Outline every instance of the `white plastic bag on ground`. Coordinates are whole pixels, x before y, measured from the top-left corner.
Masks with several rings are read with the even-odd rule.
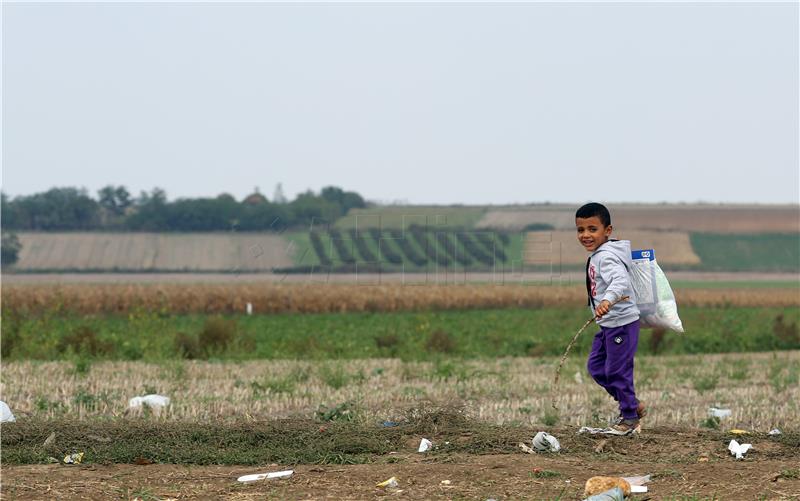
[[[144,406],[148,407],[157,415],[161,413],[164,409],[170,405],[170,398],[162,395],[153,394],[149,394],[144,396],[138,396],[134,397],[129,400],[129,411],[137,412],[142,411]]]
[[[668,280],[655,259],[654,249],[632,250],[632,259],[633,265],[630,271],[632,286],[637,297],[637,306],[640,311],[640,321],[642,327],[664,328],[678,332],[685,332],[678,314],[676,301]]]
[[[16,420],[9,407],[4,401],[0,401],[0,422],[15,422]]]
[[[744,454],[745,454],[751,449],[752,445],[750,444],[740,444],[735,440],[731,440],[729,444],[728,449],[732,455],[733,455],[738,459],[743,459]]]
[[[431,441],[425,438],[422,438],[421,440],[418,448],[418,452],[422,453],[428,451],[431,447],[433,445]]]
[[[560,449],[560,443],[555,437],[545,432],[541,431],[536,434],[532,440],[533,447],[536,451],[543,452],[558,452]]]

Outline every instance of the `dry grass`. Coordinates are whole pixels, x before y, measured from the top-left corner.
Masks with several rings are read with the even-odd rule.
[[[472,416],[491,423],[584,425],[603,424],[617,412],[611,398],[587,376],[582,357],[568,360],[555,399],[561,415],[553,414],[550,386],[556,359],[517,358],[483,361],[444,359],[439,363],[403,362],[392,358],[343,362],[265,361],[238,363],[170,362],[162,365],[131,362],[100,362],[80,372],[71,363],[8,363],[3,366],[2,399],[8,403],[19,419],[67,416],[80,418],[122,415],[130,397],[148,392],[159,392],[170,396],[174,402],[165,420],[204,421],[247,416],[257,419],[292,417],[312,417],[322,407],[335,416],[337,406],[349,402],[349,409],[366,419],[381,421],[403,415],[406,409],[430,402],[441,404],[464,404]],[[800,430],[800,370],[800,351],[778,353],[644,357],[637,360],[636,379],[638,398],[648,403],[651,412],[647,420],[650,425],[698,426],[705,422],[709,405],[731,408],[734,416],[722,423],[722,428],[735,427],[765,431],[774,428]]]
[[[520,307],[580,306],[585,300],[584,285],[562,286],[489,285],[421,285],[297,284],[269,284],[145,284],[15,285],[2,287],[3,308],[24,313],[53,312],[68,312],[80,314],[125,313],[139,309],[172,314],[191,313],[228,313],[244,311],[248,302],[252,303],[255,313],[300,313],[438,310]],[[695,288],[675,291],[679,304],[683,306],[768,306],[785,307],[800,306],[800,290],[794,288],[724,289],[719,288],[709,289]]]

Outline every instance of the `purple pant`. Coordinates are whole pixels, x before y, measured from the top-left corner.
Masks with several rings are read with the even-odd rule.
[[[637,419],[637,413],[638,401],[635,395],[633,374],[634,368],[634,356],[637,349],[640,323],[638,319],[633,322],[619,327],[608,328],[601,326],[601,330],[595,335],[587,364],[588,371],[592,378],[600,385],[618,402],[621,415],[626,419]]]

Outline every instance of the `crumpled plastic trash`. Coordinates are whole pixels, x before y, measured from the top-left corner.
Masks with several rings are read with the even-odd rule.
[[[733,412],[729,409],[725,409],[712,407],[708,410],[709,415],[720,419],[730,417]]]
[[[431,441],[425,438],[422,438],[419,445],[418,450],[420,453],[428,451],[432,446],[433,445]]]
[[[752,446],[751,444],[739,444],[736,440],[732,440],[729,444],[728,449],[731,453],[733,455],[738,459],[743,459],[744,454],[748,452]]]
[[[260,480],[278,478],[285,478],[289,477],[293,474],[293,470],[286,470],[284,471],[272,472],[257,474],[251,474],[242,476],[236,479],[237,481],[246,483]]]
[[[771,436],[777,436],[782,434],[781,430],[780,430],[776,428],[768,432],[768,435]]]
[[[160,412],[170,405],[170,398],[162,395],[154,394],[148,394],[148,395],[132,397],[129,401],[128,410],[137,412],[142,410],[144,406],[148,407],[156,414],[160,414]]]
[[[733,429],[729,430],[729,433],[737,435],[749,434],[750,433],[746,430],[740,429]]]
[[[522,442],[518,442],[518,447],[524,452],[530,454],[534,454],[537,452],[536,451]]]
[[[553,436],[545,432],[541,431],[536,434],[532,440],[532,444],[534,449],[539,452],[558,452],[561,448],[559,441]]]
[[[391,489],[396,489],[398,486],[398,479],[394,476],[384,481],[377,484],[376,483],[376,487],[386,488]]]
[[[7,422],[15,422],[16,420],[8,405],[4,401],[0,401],[0,422],[4,423]]]
[[[80,464],[84,455],[84,452],[68,454],[64,457],[63,462],[65,464]]]
[[[650,482],[651,478],[651,475],[644,475],[646,476],[625,477],[621,477],[625,480],[630,484],[631,488],[631,493],[646,493],[648,490],[646,483]]]
[[[246,306],[246,311],[247,315],[252,315],[253,310],[253,306],[252,303],[248,302]]]
[[[597,428],[584,426],[579,429],[578,434],[588,433],[591,434],[600,434],[619,435],[610,428]]]
[[[625,496],[622,490],[618,487],[613,487],[615,488],[596,494],[584,499],[583,501],[624,501]]]

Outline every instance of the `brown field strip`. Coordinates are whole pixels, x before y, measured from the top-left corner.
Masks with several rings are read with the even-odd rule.
[[[127,284],[9,285],[2,288],[2,309],[23,312],[68,312],[82,314],[123,313],[138,309],[169,312],[173,314],[190,313],[231,313],[244,311],[249,301],[257,313],[299,313],[401,311],[465,309],[564,307],[578,306],[586,302],[584,285],[560,286],[489,285],[415,285],[299,284],[251,283],[230,285],[218,284]],[[676,290],[677,302],[683,306],[760,306],[791,307],[800,306],[800,290],[793,288],[689,288]]]

